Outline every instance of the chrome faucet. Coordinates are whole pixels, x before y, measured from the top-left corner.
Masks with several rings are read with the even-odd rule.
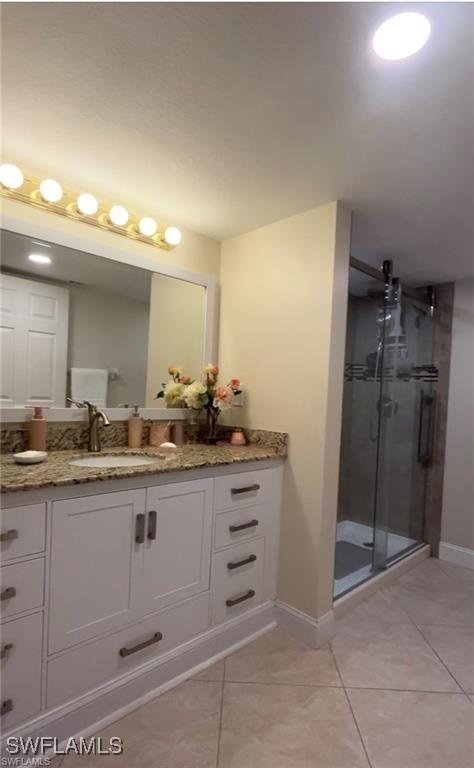
[[[80,408],[88,408],[89,423],[88,446],[88,451],[93,452],[100,452],[101,448],[99,427],[101,420],[104,427],[109,426],[110,422],[105,412],[99,409],[93,404],[88,401],[77,401],[68,397],[67,401],[73,404]]]

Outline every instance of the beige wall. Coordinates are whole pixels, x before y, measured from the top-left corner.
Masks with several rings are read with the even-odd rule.
[[[474,488],[474,278],[455,283],[449,393],[442,518],[442,542],[474,550],[474,514],[473,510]]]
[[[220,359],[223,380],[235,374],[244,382],[246,405],[242,412],[234,410],[231,417],[234,422],[240,415],[242,425],[290,432],[290,447],[285,472],[279,583],[279,599],[317,618],[331,608],[337,494],[350,228],[350,213],[337,203],[331,203],[224,242],[222,249],[221,282]]]
[[[107,406],[114,407],[121,403],[144,405],[145,401],[146,370],[148,347],[149,304],[102,292],[87,286],[83,287],[73,286],[70,290],[70,306],[68,352],[68,371],[72,367],[117,369],[121,372],[117,379],[109,379]]]
[[[15,201],[2,198],[0,204],[3,213],[35,225],[53,228],[59,232],[82,237],[102,245],[127,251],[130,255],[134,254],[195,272],[217,279],[219,278],[220,260],[220,242],[193,232],[177,224],[181,229],[183,236],[182,242],[174,249],[170,251],[155,248],[147,244],[131,240],[115,233],[99,229],[93,226],[77,222]]]
[[[184,373],[194,378],[199,378],[203,361],[203,350],[206,290],[203,286],[186,282],[154,273],[152,277],[150,311],[148,366],[146,401],[147,407],[165,406],[164,400],[155,400],[157,392],[161,390],[162,384],[169,379],[168,365],[176,365],[184,368]]]

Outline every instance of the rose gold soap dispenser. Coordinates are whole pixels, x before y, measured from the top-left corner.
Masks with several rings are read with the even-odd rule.
[[[128,448],[142,448],[142,442],[144,423],[144,419],[139,415],[138,405],[134,405],[134,410],[128,421]]]

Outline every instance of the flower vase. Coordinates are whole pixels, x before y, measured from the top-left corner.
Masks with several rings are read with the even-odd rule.
[[[199,424],[199,419],[200,411],[192,408],[186,408],[187,424],[187,430],[188,444],[195,444],[198,442]]]
[[[217,425],[217,421],[219,413],[219,409],[208,407],[207,410],[207,435],[205,439],[206,443],[212,444],[216,444],[218,440]]]

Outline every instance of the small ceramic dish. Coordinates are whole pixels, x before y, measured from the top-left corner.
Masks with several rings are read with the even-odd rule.
[[[43,462],[47,456],[47,452],[39,451],[30,450],[14,454],[13,458],[17,464],[34,464]]]

